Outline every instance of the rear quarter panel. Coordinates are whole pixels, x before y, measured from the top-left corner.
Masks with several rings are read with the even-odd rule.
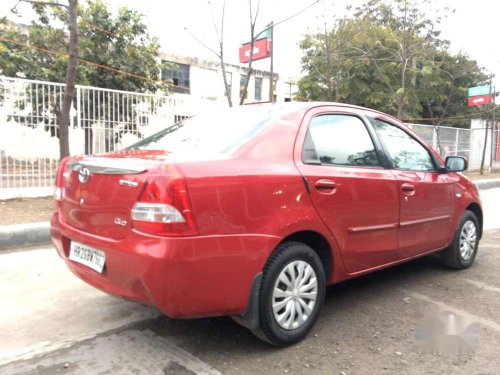
[[[262,270],[270,254],[285,237],[298,231],[308,230],[320,233],[335,247],[335,242],[315,211],[303,180],[293,161],[293,151],[299,125],[303,116],[303,112],[295,112],[275,120],[248,143],[239,148],[228,159],[191,163],[183,163],[181,167],[185,176],[199,234],[203,236],[233,235],[256,236],[270,236],[267,246],[256,253],[239,254],[238,258],[257,273]],[[223,249],[229,257],[233,249]]]

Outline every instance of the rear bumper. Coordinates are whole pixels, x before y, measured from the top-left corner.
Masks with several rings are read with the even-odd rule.
[[[58,253],[73,273],[84,281],[97,288],[108,293],[157,307],[168,316],[174,318],[185,318],[222,315],[238,315],[246,311],[253,279],[263,268],[269,253],[280,241],[279,237],[264,235],[244,235],[206,236],[167,238],[152,236],[132,230],[126,238],[119,240],[113,240],[82,232],[60,221],[57,211],[51,218],[51,236]],[[71,239],[104,251],[106,256],[106,265],[102,274],[68,259]]]

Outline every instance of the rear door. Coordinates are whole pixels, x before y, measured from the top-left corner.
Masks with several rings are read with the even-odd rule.
[[[396,125],[380,119],[374,119],[373,124],[391,160],[394,175],[398,181],[400,208],[399,231],[398,235],[399,257],[406,258],[446,246],[451,236],[452,222],[454,208],[454,181],[445,173],[439,173],[428,149],[409,133]]]
[[[358,272],[397,260],[397,229],[399,206],[398,184],[392,172],[384,167],[383,156],[376,146],[377,141],[361,111],[347,109],[337,113],[324,107],[310,110],[306,115],[300,130],[295,155],[295,162],[310,187],[310,195],[317,212],[335,237],[339,245],[346,270],[351,273]]]

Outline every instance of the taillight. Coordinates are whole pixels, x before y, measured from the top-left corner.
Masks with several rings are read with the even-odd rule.
[[[65,180],[69,175],[69,170],[67,166],[70,157],[65,157],[61,162],[59,168],[57,172],[54,191],[53,195],[56,202],[56,208],[58,208],[60,202],[64,197],[64,188]]]
[[[162,236],[189,236],[198,234],[185,181],[180,171],[170,166],[164,175],[154,175],[149,177],[145,187],[137,202],[133,206],[131,213],[134,228],[143,232],[149,233]]]

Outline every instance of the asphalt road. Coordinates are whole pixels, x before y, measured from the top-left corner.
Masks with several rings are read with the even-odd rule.
[[[252,374],[262,372],[277,374],[500,374],[500,217],[500,188],[482,191],[485,210],[485,233],[475,265],[466,271],[452,271],[442,267],[431,259],[419,260],[330,287],[327,292],[325,307],[311,334],[300,344],[284,349],[270,348],[227,318],[184,320],[170,320],[154,309],[123,301],[95,290],[73,277],[51,248],[0,254],[0,374],[220,374]],[[421,311],[445,311],[457,321],[478,327],[472,334],[479,339],[472,352],[461,354],[425,354],[416,337],[422,330]]]

